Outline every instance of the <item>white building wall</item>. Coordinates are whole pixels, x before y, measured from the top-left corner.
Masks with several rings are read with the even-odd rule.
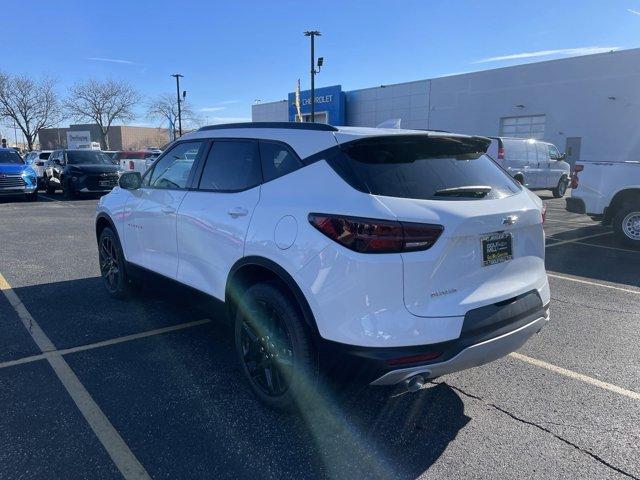
[[[501,118],[540,115],[545,115],[544,139],[557,145],[560,151],[565,151],[567,137],[581,137],[580,161],[613,161],[640,160],[640,49],[626,50],[529,64],[346,92],[346,124],[354,126],[375,126],[386,120],[400,117],[404,128],[437,129],[463,133],[495,136],[499,134]],[[253,121],[276,120],[287,120],[287,101],[253,105]]]
[[[256,122],[265,121],[289,121],[288,104],[287,100],[275,101],[277,102],[260,103],[252,105],[252,121]]]

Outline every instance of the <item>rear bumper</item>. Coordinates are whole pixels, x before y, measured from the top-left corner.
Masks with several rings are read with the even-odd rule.
[[[566,199],[566,210],[572,213],[582,214],[586,214],[586,209],[584,200],[579,198],[570,197]]]
[[[518,349],[532,336],[541,330],[548,320],[548,315],[539,318],[517,329],[492,339],[464,348],[459,354],[447,361],[433,364],[406,368],[390,371],[370,383],[378,386],[385,385],[393,385],[404,381],[419,374],[426,378],[434,378],[443,375],[482,365],[498,359]]]
[[[325,341],[320,344],[321,365],[332,374],[343,376],[374,385],[393,385],[404,381],[419,373],[427,379],[477,366],[493,361],[519,348],[535,333],[541,330],[549,318],[548,304],[543,306],[539,293],[534,290],[506,301],[472,310],[467,313],[459,338],[452,340],[433,344],[403,347],[361,347]]]

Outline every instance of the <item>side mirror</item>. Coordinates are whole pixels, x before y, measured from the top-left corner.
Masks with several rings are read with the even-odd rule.
[[[126,172],[121,175],[119,179],[119,186],[124,189],[131,190],[136,190],[140,188],[142,184],[142,177],[140,173],[141,172],[133,171],[131,172]]]
[[[567,155],[566,151],[565,153],[560,154],[559,160],[565,161],[564,160],[566,159]]]

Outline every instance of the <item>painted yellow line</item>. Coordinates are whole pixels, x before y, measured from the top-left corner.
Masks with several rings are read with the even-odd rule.
[[[578,283],[585,284],[607,288],[625,292],[635,294],[640,294],[640,290],[636,290],[605,284],[597,282],[580,279],[573,277],[566,276],[553,273],[547,272],[547,276],[549,277],[561,279]]]
[[[203,319],[201,320],[193,321],[162,328],[151,330],[107,340],[65,349],[50,351],[0,363],[0,369],[37,361],[43,360],[53,355],[64,355],[98,348],[148,337],[185,329],[205,324],[210,323],[211,319]]]
[[[617,386],[567,369],[515,352],[509,354],[509,356],[524,362],[553,372],[600,388],[635,400],[640,400],[640,393]]]
[[[45,354],[50,365],[58,378],[120,472],[126,480],[150,480],[151,478],[117,431],[80,381],[66,361],[60,354],[55,353],[56,348],[40,327],[21,301],[4,276],[0,272],[0,289],[14,309],[24,326],[40,349]]]

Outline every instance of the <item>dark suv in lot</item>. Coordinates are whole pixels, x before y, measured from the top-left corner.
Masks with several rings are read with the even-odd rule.
[[[96,150],[69,150],[68,149],[52,151],[45,168],[44,181],[47,193],[52,194],[58,189],[62,189],[65,197],[71,199],[81,193],[102,192],[107,192],[117,185],[119,168],[104,152]]]

